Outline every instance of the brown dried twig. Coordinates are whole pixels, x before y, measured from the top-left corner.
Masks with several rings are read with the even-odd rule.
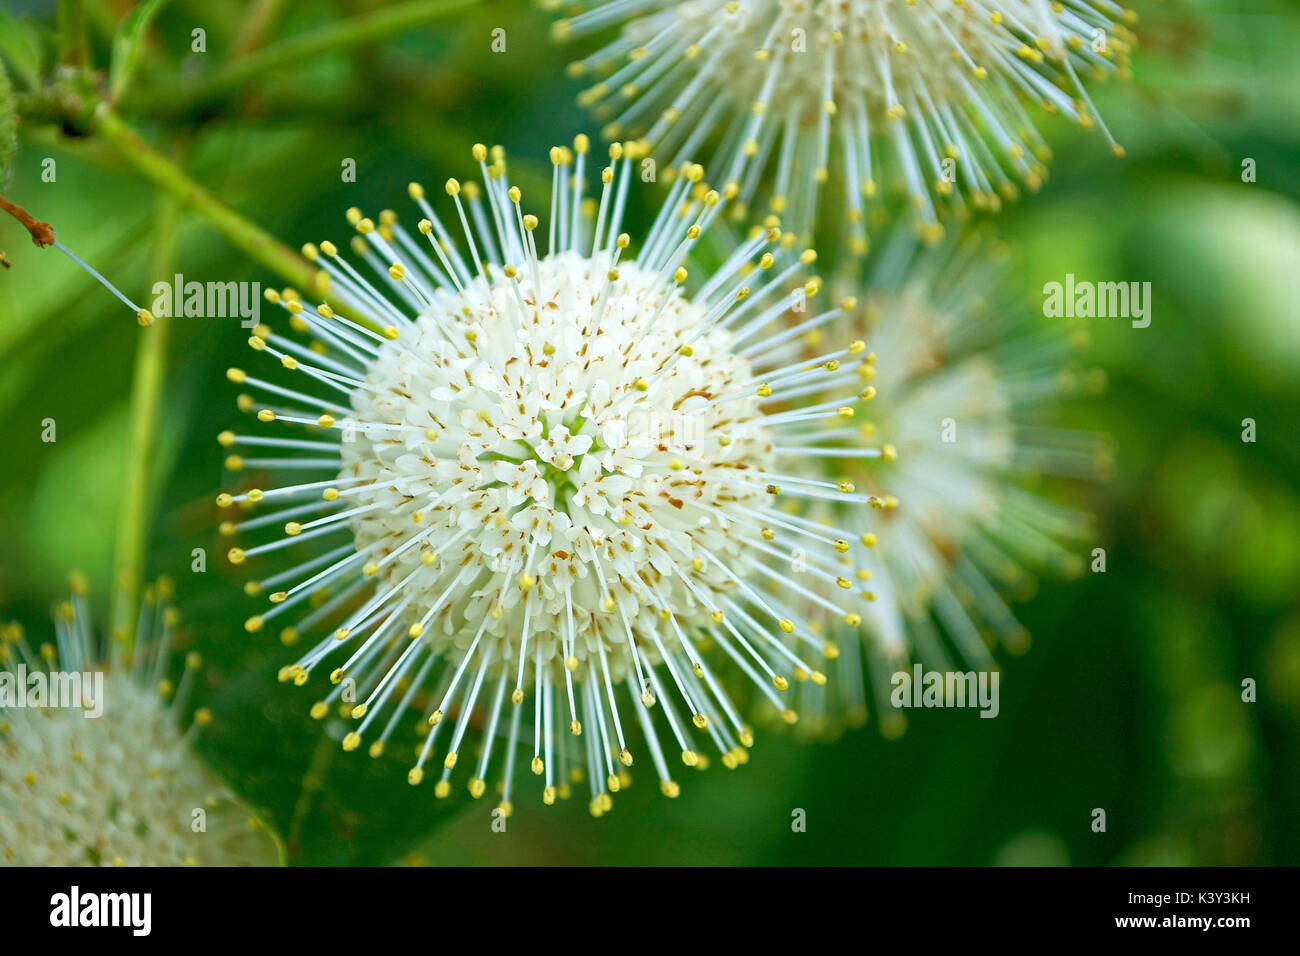
[[[41,247],[52,244],[55,240],[54,229],[50,224],[37,219],[21,207],[10,202],[0,195],[0,208],[11,215],[27,230],[36,246]],[[5,266],[9,265],[6,259]]]

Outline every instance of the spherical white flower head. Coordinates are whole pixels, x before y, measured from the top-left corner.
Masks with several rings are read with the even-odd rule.
[[[324,303],[311,314],[294,294],[272,294],[316,349],[260,327],[250,343],[326,389],[322,399],[232,370],[230,377],[267,393],[275,404],[240,399],[260,419],[325,429],[339,441],[223,434],[224,445],[266,445],[307,452],[301,459],[227,459],[235,469],[294,466],[327,472],[325,479],[220,497],[222,506],[284,498],[284,510],[224,527],[231,534],[287,519],[280,539],[230,551],[236,563],[301,542],[341,534],[348,539],[250,587],[269,592],[273,607],[247,622],[253,632],[290,608],[314,600],[315,609],[281,633],[288,642],[319,626],[324,636],[281,675],[300,684],[325,665],[336,687],[313,711],[320,718],[337,708],[357,723],[342,742],[380,755],[407,706],[422,707],[429,730],[408,776],[417,785],[432,754],[442,751],[443,773],[434,793],[444,797],[474,713],[487,736],[468,788],[479,797],[496,762],[502,762],[502,803],[509,809],[517,742],[530,736],[545,803],[564,795],[575,770],[590,775],[592,812],[603,813],[635,757],[625,723],[630,705],[665,794],[677,793],[659,737],[666,729],[688,767],[708,762],[692,736],[702,733],[729,767],[743,762],[752,739],[701,645],[707,643],[793,721],[780,696],[792,679],[825,680],[809,656],[822,654],[822,640],[789,607],[809,601],[856,624],[859,615],[828,594],[840,588],[830,555],[850,548],[782,511],[777,496],[870,502],[848,485],[801,473],[799,437],[824,418],[851,418],[864,346],[860,341],[810,359],[773,364],[774,349],[840,316],[839,308],[808,316],[820,285],[804,273],[815,257],[769,223],[746,239],[714,248],[721,264],[693,277],[688,257],[722,207],[699,166],[685,166],[637,250],[619,228],[638,153],[614,145],[598,199],[582,197],[586,139],[555,151],[547,255],[538,253],[539,222],[505,178],[504,156],[476,146],[484,185],[447,182],[468,253],[461,253],[416,184],[428,253],[389,211],[376,223],[355,211],[356,249],[381,278],[368,280],[327,242],[304,250],[322,265],[333,293],[361,322],[346,322]],[[784,573],[793,553],[819,554],[804,574]],[[839,385],[834,399],[809,405],[806,395]]]
[[[140,647],[129,661],[116,642],[107,661],[96,655],[81,587],[74,582],[73,596],[55,610],[58,642],[31,649],[19,625],[8,625],[3,631],[0,704],[0,857],[6,864],[36,866],[111,865],[229,865],[277,862],[275,842],[192,754],[192,732],[210,718],[199,709],[191,733],[184,733],[176,723],[199,663],[196,655],[187,658],[185,675],[176,687],[167,677],[166,634],[175,623],[174,612],[155,599],[167,586],[147,592],[143,613],[162,639]]]
[[[1026,331],[1005,290],[997,246],[979,236],[921,252],[909,236],[894,234],[864,280],[844,280],[836,285],[866,290],[848,321],[883,360],[871,383],[880,391],[863,433],[882,444],[884,463],[871,471],[848,469],[847,474],[886,502],[875,526],[884,539],[866,562],[849,561],[844,573],[869,584],[873,596],[861,642],[844,641],[832,690],[800,701],[805,726],[865,720],[864,661],[883,733],[894,737],[905,728],[904,715],[889,704],[890,676],[916,659],[931,668],[986,669],[995,666],[990,650],[999,645],[1016,654],[1028,648],[1028,636],[1001,594],[1027,590],[1037,572],[1076,574],[1082,569],[1077,545],[1087,526],[1086,516],[1024,485],[1047,478],[1096,479],[1106,466],[1102,437],[1050,425],[1052,401],[1062,394],[1097,387],[1097,374],[1070,368],[1071,337],[1062,329]],[[822,512],[848,534],[873,535],[851,512],[833,507]]]
[[[442,652],[463,635],[461,618],[483,623],[482,652],[495,661],[520,661],[519,690],[534,664],[569,660],[571,667],[601,666],[600,652],[640,634],[645,661],[659,663],[658,614],[672,609],[680,627],[702,627],[733,585],[727,569],[743,548],[710,513],[721,506],[761,510],[769,498],[760,475],[771,462],[771,441],[752,392],[726,404],[713,401],[753,378],[748,361],[728,350],[729,330],[706,328],[706,311],[681,297],[663,304],[651,294],[660,276],[631,262],[619,265],[617,284],[577,252],[561,252],[512,279],[474,280],[467,291],[477,304],[458,319],[464,348],[451,349],[443,329],[452,315],[424,313],[399,341],[382,345],[352,403],[358,438],[342,445],[344,477],[365,477],[352,505],[356,546],[392,554],[411,541],[414,511],[420,511],[421,537],[378,572],[382,586],[402,589],[409,623]],[[625,681],[633,661],[621,652],[608,661],[612,681]],[[473,591],[457,585],[499,575],[510,585]],[[428,427],[397,440],[385,428],[398,421]],[[516,293],[535,317],[520,330]],[[456,574],[421,574],[425,561],[435,561]],[[601,610],[611,597],[619,608],[613,616]],[[448,585],[458,592],[440,601]]]
[[[854,247],[866,251],[862,201],[876,195],[878,179],[907,191],[925,236],[938,238],[942,213],[997,206],[1018,193],[1017,181],[1035,190],[1045,174],[1046,146],[1022,105],[1027,101],[1090,126],[1100,121],[1081,79],[1127,73],[1134,15],[1108,0],[1077,0],[1068,4],[1041,0],[849,0],[842,2],[799,0],[656,0],[646,4],[603,3],[555,26],[559,36],[579,35],[623,22],[622,37],[570,67],[572,75],[601,77],[579,98],[608,120],[608,136],[637,135],[664,161],[697,152],[710,134],[719,134],[719,162],[725,167],[724,194],[738,196],[740,210],[757,195],[770,173],[769,201],[802,234],[813,222],[821,184],[837,171]]]

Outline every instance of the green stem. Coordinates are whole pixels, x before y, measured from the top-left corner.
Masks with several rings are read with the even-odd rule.
[[[217,229],[232,245],[304,292],[318,291],[318,273],[306,260],[252,222],[236,212],[190,178],[168,159],[148,144],[111,110],[103,106],[96,115],[96,130],[130,166],[181,205],[192,209]]]
[[[281,11],[284,0],[254,0],[249,5],[232,46],[230,53],[231,57],[243,57],[262,47],[266,34]]]
[[[131,396],[129,442],[121,505],[118,517],[114,565],[117,602],[112,615],[116,633],[123,635],[128,649],[133,636],[139,589],[143,578],[144,556],[152,511],[149,498],[155,467],[160,400],[165,379],[167,344],[170,336],[171,318],[159,314],[150,328],[141,331],[135,358]],[[150,275],[167,275],[172,271],[179,207],[173,199],[160,197],[153,229],[154,247]]]
[[[62,65],[79,69],[84,68],[88,65],[89,59],[85,12],[81,0],[60,0],[57,6],[56,20],[60,51],[60,61]]]
[[[266,47],[232,59],[185,94],[194,101],[201,101],[242,86],[261,75],[287,65],[301,66],[305,60],[328,51],[345,48],[381,39],[443,16],[465,10],[475,5],[478,0],[414,0],[386,7],[286,39]]]

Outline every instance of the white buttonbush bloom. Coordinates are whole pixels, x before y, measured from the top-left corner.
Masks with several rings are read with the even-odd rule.
[[[742,209],[760,195],[802,235],[813,223],[822,182],[835,178],[835,201],[847,212],[853,248],[866,251],[862,204],[884,186],[905,190],[924,234],[937,238],[943,212],[993,207],[1042,181],[1049,152],[1025,105],[1064,115],[1085,126],[1100,125],[1115,151],[1121,153],[1091,103],[1082,81],[1127,74],[1134,14],[1110,0],[824,0],[607,0],[554,25],[559,37],[584,36],[620,24],[619,38],[570,66],[571,75],[598,79],[579,99],[597,110],[610,137],[637,136],[666,164],[699,154],[710,141],[716,144],[715,168],[726,172],[720,189]]]
[[[819,282],[805,273],[815,257],[770,223],[705,267],[694,260],[696,243],[724,206],[697,166],[686,166],[641,242],[620,231],[639,154],[615,143],[597,196],[584,196],[588,142],[580,136],[572,149],[555,147],[547,222],[532,214],[506,176],[503,153],[475,146],[483,183],[446,181],[446,220],[417,183],[409,189],[422,217],[411,231],[389,210],[372,220],[353,209],[355,267],[328,241],[303,251],[323,268],[334,303],[309,306],[292,290],[269,295],[310,344],[261,326],[250,344],[286,372],[275,379],[232,368],[229,379],[250,389],[239,405],[280,432],[226,432],[227,465],[242,472],[296,472],[283,484],[219,496],[223,507],[267,510],[223,525],[242,539],[229,559],[258,571],[247,591],[268,597],[271,605],[246,623],[251,632],[279,624],[283,640],[308,647],[280,676],[301,685],[319,670],[333,685],[312,711],[318,718],[339,710],[354,722],[342,745],[380,755],[411,707],[422,714],[411,785],[438,766],[437,797],[447,796],[458,766],[475,798],[495,779],[504,812],[509,812],[522,756],[547,804],[586,778],[593,813],[604,813],[636,758],[652,765],[665,795],[677,795],[673,766],[703,767],[712,749],[729,768],[743,762],[753,738],[726,689],[737,680],[756,685],[789,721],[796,717],[784,694],[791,678],[821,682],[822,640],[795,607],[812,606],[856,627],[861,618],[833,560],[851,545],[781,512],[786,500],[830,500],[869,508],[874,499],[805,469],[795,446],[824,419],[847,420],[860,398],[861,341],[786,365],[769,362],[770,337],[790,313],[808,312]],[[796,550],[814,553],[819,572],[793,581],[785,568]],[[273,552],[293,549],[301,563],[276,570]]]
[[[196,653],[174,662],[168,644],[179,617],[169,604],[170,586],[165,580],[145,591],[131,651],[121,635],[102,644],[91,627],[83,583],[74,577],[71,596],[54,610],[55,639],[33,647],[20,624],[9,624],[0,629],[0,861],[7,865],[34,866],[124,865],[143,866],[275,864],[280,856],[274,839],[192,753],[193,738],[211,718],[204,708],[194,712],[188,731],[180,726],[200,662]],[[184,670],[173,683],[173,662]]]
[[[1076,335],[1063,328],[1029,328],[1004,288],[999,249],[984,236],[925,250],[910,237],[896,231],[872,261],[866,279],[837,282],[837,291],[862,289],[863,299],[845,304],[851,333],[863,336],[882,362],[859,369],[880,390],[868,420],[857,425],[866,441],[879,442],[885,460],[869,470],[849,469],[834,461],[834,477],[844,476],[881,495],[886,507],[868,525],[852,509],[816,507],[814,516],[845,525],[845,534],[882,535],[865,560],[845,555],[843,572],[873,594],[860,635],[835,642],[840,658],[825,693],[809,693],[800,700],[801,729],[833,728],[867,720],[869,696],[885,736],[898,736],[905,727],[904,713],[890,705],[891,676],[917,662],[932,671],[996,668],[993,651],[1000,647],[1017,654],[1028,648],[1028,635],[1009,608],[1005,594],[1028,596],[1039,573],[1078,575],[1089,552],[1087,517],[1034,485],[1045,479],[1096,479],[1107,470],[1109,449],[1100,435],[1052,426],[1050,412],[1056,398],[1101,387],[1100,371],[1079,369],[1070,362]],[[842,435],[827,432],[826,443],[842,442]],[[828,619],[828,634],[841,630]]]

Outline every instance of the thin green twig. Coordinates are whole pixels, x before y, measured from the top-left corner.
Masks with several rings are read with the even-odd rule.
[[[112,618],[129,643],[135,629],[130,624],[135,617],[144,564],[144,556],[153,510],[149,497],[156,461],[161,399],[166,373],[166,355],[171,326],[171,317],[156,314],[153,325],[141,331],[136,353],[132,383],[128,452],[123,484],[123,494],[118,516],[114,562],[116,599]],[[150,275],[169,275],[172,270],[180,207],[172,197],[160,196],[153,228],[153,252]]]

